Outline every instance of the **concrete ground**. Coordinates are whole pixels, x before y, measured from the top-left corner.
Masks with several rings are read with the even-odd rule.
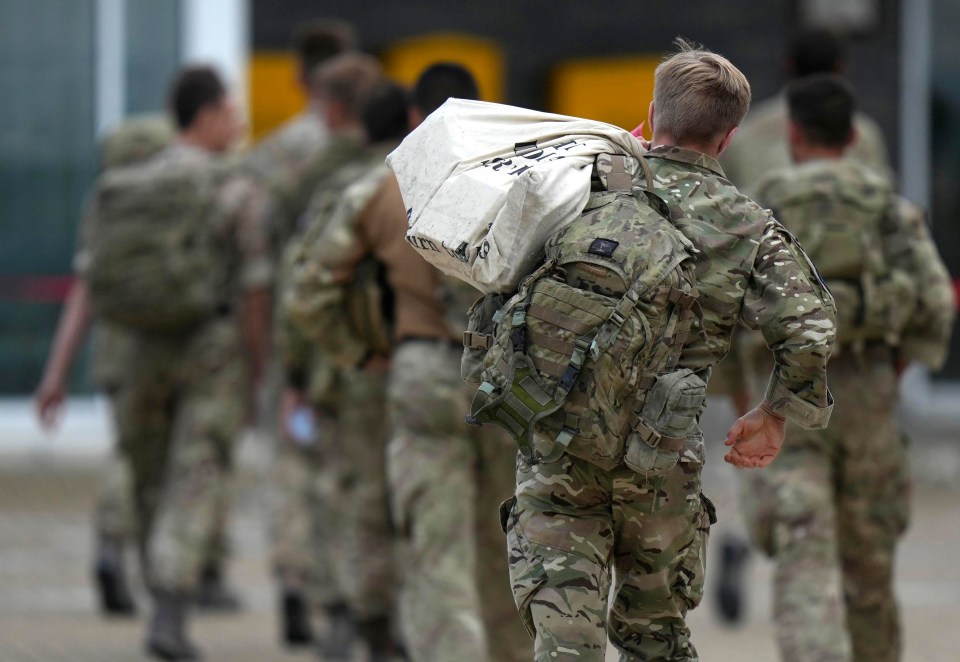
[[[104,428],[89,421],[97,418],[99,404],[81,403],[71,416],[93,418],[69,421],[57,441],[43,440],[24,421],[30,417],[22,403],[16,407],[0,404],[0,662],[120,662],[141,660],[144,608],[136,619],[105,619],[97,613],[90,579],[91,515],[100,475],[98,469],[106,449]],[[897,586],[903,609],[907,662],[949,661],[960,659],[960,540],[960,486],[954,485],[920,485],[916,494],[913,523],[900,549]],[[235,557],[231,575],[247,606],[241,615],[199,616],[192,631],[209,662],[278,662],[315,659],[310,651],[291,653],[279,647],[273,586],[267,569],[268,547],[263,477],[264,449],[247,440],[232,529]],[[756,557],[749,566],[750,587],[746,622],[735,630],[720,625],[712,606],[712,584],[703,605],[691,614],[690,623],[702,659],[707,662],[776,661],[769,611],[769,563]],[[714,531],[714,541],[724,532],[736,528],[735,471],[720,462],[720,431],[730,413],[721,410],[707,423],[708,437],[715,441],[712,462],[705,476],[706,490],[719,507],[721,519]],[[144,594],[138,589],[141,607],[147,606]]]

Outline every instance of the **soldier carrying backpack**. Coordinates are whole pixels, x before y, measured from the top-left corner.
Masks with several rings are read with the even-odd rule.
[[[488,296],[473,309],[463,372],[481,381],[471,408],[472,420],[506,425],[520,444],[515,496],[500,507],[501,523],[507,537],[512,589],[522,619],[534,641],[536,659],[603,660],[609,640],[625,659],[697,661],[685,616],[703,597],[706,541],[716,512],[699,485],[706,450],[697,423],[711,369],[726,353],[734,326],[741,322],[762,330],[778,362],[763,403],[736,422],[727,435],[727,461],[741,467],[766,467],[778,453],[786,417],[811,427],[825,425],[832,407],[824,372],[834,332],[833,303],[804,254],[778,222],[725,181],[717,161],[749,107],[749,83],[727,59],[681,42],[680,51],[658,66],[650,115],[654,146],[642,157],[636,141],[622,139],[608,127],[577,126],[577,136],[564,141],[555,115],[550,146],[578,144],[576,161],[526,143],[512,146],[512,154],[493,154],[525,181],[524,196],[505,195],[486,236],[457,229],[473,224],[466,209],[438,206],[428,224],[417,182],[398,175],[411,218],[411,234],[425,240],[423,254],[462,256],[473,264],[449,272],[495,285],[489,289],[507,297]],[[531,259],[534,271],[515,283],[491,257],[510,249],[510,237],[495,230],[519,227],[516,244],[538,235],[541,216],[559,225],[520,259]],[[571,215],[551,216],[551,185],[558,169],[565,183],[562,200],[577,202]],[[535,212],[514,223],[501,223],[513,202],[539,191]],[[604,135],[612,158],[586,159],[591,136]],[[445,215],[454,220],[433,251],[426,236]],[[452,204],[464,185],[442,183],[434,196]],[[497,180],[483,172],[473,179],[490,190]],[[579,199],[580,166],[585,165],[588,188]],[[451,181],[464,173],[458,166],[449,171]],[[556,169],[540,169],[541,157]]]
[[[141,555],[154,606],[146,643],[149,654],[171,660],[195,659],[198,654],[186,635],[186,610],[199,585],[228,492],[226,483],[235,444],[247,414],[252,386],[262,370],[269,310],[270,258],[266,232],[261,223],[265,202],[260,189],[242,177],[229,176],[218,157],[230,149],[243,129],[235,107],[217,73],[206,67],[184,68],[172,85],[170,104],[177,126],[177,140],[144,164],[107,172],[98,182],[77,269],[88,284],[95,313],[128,329],[135,358],[124,368],[116,404],[119,443],[131,470]]]
[[[750,475],[742,492],[745,519],[754,544],[775,561],[774,617],[780,654],[784,661],[838,659],[891,661],[899,659],[902,644],[893,583],[895,548],[908,522],[911,477],[908,449],[895,419],[899,373],[913,360],[936,370],[944,362],[954,314],[951,284],[920,210],[895,194],[888,182],[847,153],[855,138],[854,97],[848,85],[837,77],[820,75],[794,81],[788,86],[789,142],[795,165],[770,174],[758,185],[757,200],[772,208],[787,228],[801,240],[837,302],[838,346],[828,364],[828,377],[837,401],[829,429],[820,431],[790,426],[779,459],[768,471]]]

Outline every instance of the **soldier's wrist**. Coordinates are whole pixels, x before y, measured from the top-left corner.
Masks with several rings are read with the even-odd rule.
[[[760,403],[758,408],[767,415],[772,417],[783,424],[786,420],[786,417],[782,414],[776,412],[768,402],[765,400]]]

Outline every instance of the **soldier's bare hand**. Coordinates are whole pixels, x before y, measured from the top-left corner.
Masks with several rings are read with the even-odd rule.
[[[56,380],[43,379],[34,396],[34,403],[37,417],[43,429],[49,431],[56,427],[61,417],[65,395],[65,388],[63,383]]]
[[[724,444],[731,447],[723,460],[740,468],[753,468],[766,467],[774,460],[783,443],[785,431],[785,419],[762,406],[753,409],[737,420],[729,430]]]

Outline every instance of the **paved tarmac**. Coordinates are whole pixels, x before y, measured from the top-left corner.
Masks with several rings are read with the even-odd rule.
[[[103,452],[94,450],[79,457],[50,447],[29,451],[18,449],[4,453],[0,443],[0,662],[135,662],[146,659],[141,652],[146,599],[138,586],[142,615],[133,619],[106,619],[97,614],[90,578],[92,540],[91,515],[99,479],[97,463]],[[960,658],[960,508],[960,486],[923,486],[917,488],[913,523],[900,549],[897,588],[902,604],[906,641],[905,662],[951,662]],[[193,635],[209,662],[277,662],[316,659],[309,650],[291,654],[278,645],[274,589],[267,569],[268,547],[262,449],[247,440],[231,530],[235,553],[230,577],[241,593],[247,609],[237,616],[200,615],[194,622]],[[704,605],[690,615],[694,639],[704,662],[776,661],[772,629],[769,619],[769,563],[755,558],[749,568],[750,586],[746,623],[734,630],[720,625],[713,611],[711,578]],[[714,538],[736,527],[735,470],[722,464],[719,437],[714,435],[714,454],[705,477],[706,489],[720,509],[721,521],[715,529]],[[707,429],[722,427],[722,412]]]

